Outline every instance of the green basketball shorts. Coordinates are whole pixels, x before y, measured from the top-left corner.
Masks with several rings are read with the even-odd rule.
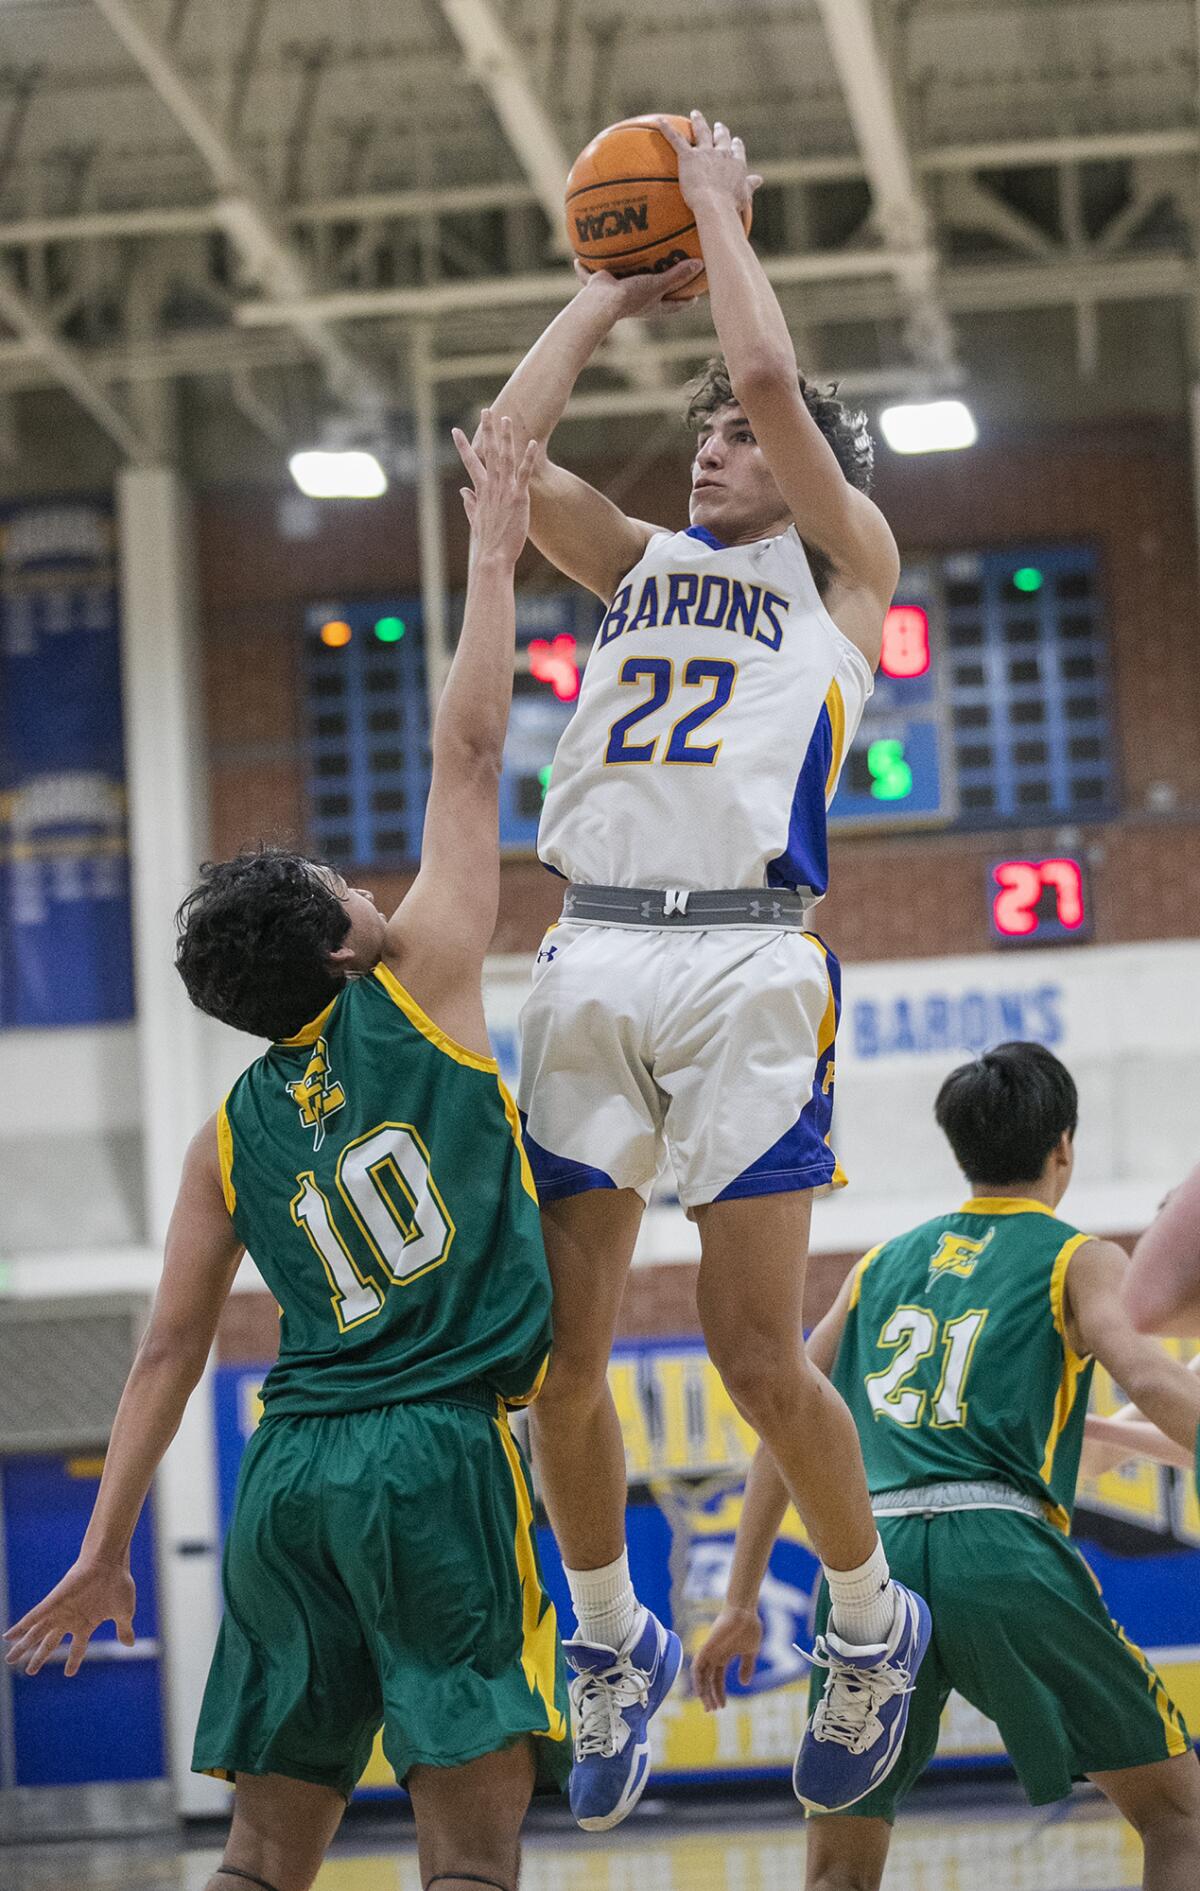
[[[1141,1766],[1185,1753],[1191,1744],[1186,1725],[1157,1674],[1107,1614],[1098,1585],[1083,1558],[1053,1526],[1018,1512],[978,1510],[879,1519],[879,1530],[894,1577],[926,1597],[933,1620],[931,1643],[918,1673],[900,1759],[885,1783],[841,1815],[894,1819],[897,1809],[935,1753],[943,1707],[953,1689],[996,1723],[1014,1768],[1034,1806],[1061,1800],[1086,1775]],[[828,1591],[823,1586],[816,1617],[819,1632],[829,1619]],[[826,1675],[815,1668],[809,1707],[820,1698]]]
[[[415,1764],[455,1767],[532,1735],[541,1787],[562,1787],[570,1766],[569,1716],[555,1609],[544,1589],[536,1552],[528,1475],[497,1399],[472,1389],[461,1402],[404,1403],[341,1415],[265,1417],[246,1449],[223,1565],[225,1611],[196,1733],[193,1770],[223,1776],[276,1773],[330,1787],[348,1798],[360,1778],[381,1724],[384,1752],[401,1782]]]

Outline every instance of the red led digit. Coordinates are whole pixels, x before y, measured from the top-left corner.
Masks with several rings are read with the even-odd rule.
[[[887,612],[884,623],[880,669],[882,674],[898,679],[909,679],[925,674],[930,666],[929,626],[927,613],[918,606],[894,606]]]
[[[1067,858],[1048,860],[1040,863],[1039,872],[1042,884],[1054,887],[1056,897],[1057,917],[1060,924],[1069,929],[1077,928],[1082,922],[1084,915],[1082,876],[1078,862]]]
[[[993,899],[993,916],[997,931],[1008,937],[1026,936],[1035,930],[1037,923],[1036,909],[1043,883],[1038,867],[1026,861],[1010,861],[999,864],[993,871],[993,878],[1001,890]]]
[[[559,634],[552,640],[532,639],[529,646],[530,673],[538,680],[549,683],[559,701],[572,701],[579,695],[580,677],[576,657],[577,645],[575,637],[569,634]]]

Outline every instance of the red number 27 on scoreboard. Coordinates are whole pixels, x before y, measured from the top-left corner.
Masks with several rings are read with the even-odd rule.
[[[991,915],[994,931],[1003,938],[1053,937],[1076,932],[1084,925],[1085,913],[1083,873],[1078,861],[1068,858],[1055,858],[1040,861],[1010,860],[994,865],[991,875],[995,887]]]

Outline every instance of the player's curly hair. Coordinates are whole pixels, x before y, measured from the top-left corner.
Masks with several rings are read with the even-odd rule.
[[[824,391],[810,383],[798,371],[798,382],[806,407],[829,444],[848,483],[865,494],[870,490],[874,468],[874,445],[865,411],[850,407],[838,398],[837,383],[830,384]],[[689,399],[684,423],[693,432],[722,407],[736,401],[724,357],[713,356],[687,388]]]
[[[806,407],[829,444],[848,483],[866,494],[871,488],[874,466],[874,445],[864,410],[850,408],[838,398],[836,382],[823,391],[805,380],[797,371],[799,385]],[[725,359],[715,355],[688,386],[689,400],[684,419],[688,428],[695,432],[721,408],[736,400]],[[805,549],[817,589],[823,596],[834,573],[833,562],[825,552],[805,542]]]
[[[341,989],[345,978],[329,966],[328,955],[342,943],[351,926],[346,910],[309,857],[265,845],[227,861],[202,864],[199,883],[181,904],[175,917],[178,935],[175,962],[192,1002],[202,1011],[238,1029],[274,1040],[293,1036],[324,1009]]]
[[[1078,1118],[1078,1094],[1073,1078],[1061,1061],[1045,1046],[1029,1040],[1005,1042],[951,1072],[942,1085],[935,1103],[935,1118],[951,1145],[956,1161],[977,1192],[1000,1193],[1016,1185],[1037,1183],[1050,1154],[1065,1132],[1074,1137]]]

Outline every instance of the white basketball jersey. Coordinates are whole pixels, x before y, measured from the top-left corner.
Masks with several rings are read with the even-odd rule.
[[[701,526],[656,535],[610,604],[587,663],[575,715],[559,740],[539,829],[538,852],[544,863],[575,883],[703,890],[772,886],[809,889],[818,898],[827,888],[826,811],[874,680],[866,659],[836,627],[821,601],[797,530],[728,549]]]

